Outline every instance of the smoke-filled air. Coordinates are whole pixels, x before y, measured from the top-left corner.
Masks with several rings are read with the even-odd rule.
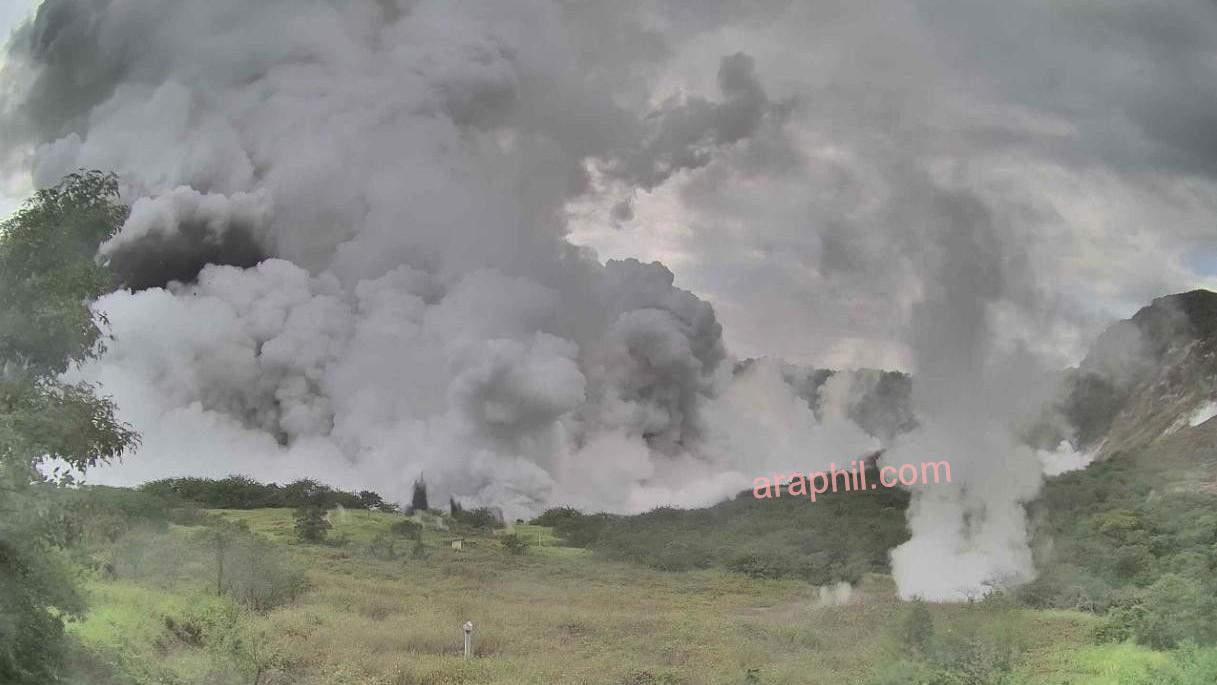
[[[1168,290],[1213,281],[1210,261],[1192,260],[1215,206],[1212,83],[1172,99],[1198,73],[1217,21],[1195,2],[1196,21],[1153,25],[1180,36],[1168,56],[1137,43],[1152,31],[1120,8],[1087,7],[1062,22],[1048,2],[1001,8],[1008,18],[975,29],[975,8],[928,2],[674,3],[212,0],[46,0],[14,31],[3,64],[0,154],[8,194],[51,185],[78,168],[114,171],[130,216],[97,253],[121,284],[92,305],[107,323],[104,353],[66,375],[95,384],[143,439],[138,449],[87,473],[88,483],[128,484],[181,475],[287,482],[303,476],[405,502],[420,478],[436,500],[499,508],[510,521],[559,505],[618,513],[713,505],[769,479],[877,456],[877,465],[948,460],[953,482],[910,486],[908,540],[890,552],[900,596],[955,602],[1036,578],[1025,505],[1039,494],[1045,476],[1086,465],[1094,448],[1054,409],[1062,368],[1076,364],[1105,322]],[[1095,43],[1128,40],[1127,69],[1095,58]],[[1034,421],[1059,427],[1050,441],[1026,438]],[[1200,148],[1185,137],[1207,127]]]

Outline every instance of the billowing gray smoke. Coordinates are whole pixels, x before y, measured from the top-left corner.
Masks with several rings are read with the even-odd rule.
[[[805,468],[809,459],[840,460],[872,446],[873,440],[845,421],[835,429],[820,427],[774,369],[758,369],[735,383],[713,308],[673,283],[673,274],[657,262],[599,261],[564,241],[563,204],[584,188],[588,165],[646,188],[708,161],[719,147],[744,143],[761,126],[780,126],[782,107],[768,101],[747,54],[723,56],[718,73],[722,102],[693,97],[665,102],[646,119],[615,103],[630,96],[627,59],[615,74],[588,74],[580,50],[600,27],[549,4],[348,2],[340,5],[202,0],[166,5],[148,0],[50,0],[17,37],[7,78],[18,94],[2,119],[12,161],[28,155],[40,184],[81,166],[117,171],[134,205],[122,233],[101,248],[127,286],[99,301],[115,336],[104,358],[81,373],[102,384],[145,438],[139,454],[99,478],[126,481],[183,472],[282,479],[307,475],[400,496],[420,473],[437,492],[523,514],[555,501],[616,510],[710,501],[747,486],[755,468]]]
[[[955,484],[918,490],[910,516],[913,539],[893,555],[902,594],[957,599],[1030,576],[1021,503],[1038,489],[1040,461],[1010,437],[1010,422],[1041,398],[1041,358],[1057,368],[1076,362],[1087,334],[1157,294],[1211,284],[1217,181],[1212,68],[1217,20],[1211,1],[1088,3],[913,0],[516,1],[48,0],[14,38],[0,85],[0,181],[28,174],[44,185],[81,166],[118,172],[133,214],[121,234],[101,250],[127,286],[100,301],[115,334],[106,357],[80,373],[101,382],[146,439],[141,453],[95,477],[128,481],[186,472],[282,479],[306,475],[401,496],[421,472],[437,492],[522,513],[555,502],[618,510],[709,502],[764,476],[840,464],[881,445],[848,419],[860,420],[887,442],[890,463],[950,459]],[[862,407],[846,373],[825,380],[811,400],[792,366],[764,360],[736,370],[732,352],[810,366],[899,368],[912,372],[915,419],[884,404]]]
[[[993,588],[1015,585],[1035,577],[1023,505],[1035,495],[1041,483],[1042,466],[1034,450],[1018,440],[1011,419],[1027,414],[1046,399],[1051,387],[1046,372],[1018,345],[1003,349],[993,323],[994,312],[1003,295],[1016,287],[1009,280],[1029,277],[1020,266],[1021,256],[1007,244],[984,205],[967,193],[931,194],[935,220],[927,269],[939,274],[915,306],[911,339],[918,372],[913,388],[914,409],[921,426],[900,440],[883,457],[884,462],[896,465],[944,460],[952,467],[952,484],[918,483],[909,509],[910,540],[891,552],[892,564],[902,597],[944,601],[981,597]]]

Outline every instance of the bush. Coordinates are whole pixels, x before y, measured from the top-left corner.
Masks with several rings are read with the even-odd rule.
[[[415,539],[414,544],[411,549],[411,557],[416,560],[425,559],[428,554],[427,549],[421,538],[421,537]]]
[[[396,560],[399,556],[399,551],[396,547],[400,540],[397,536],[382,533],[374,536],[368,544],[368,552],[372,557],[385,560]]]
[[[467,510],[458,510],[452,517],[455,522],[468,528],[480,530],[491,530],[505,527],[502,516],[497,510],[486,507]]]
[[[0,683],[37,685],[53,682],[68,645],[63,632],[64,616],[83,614],[84,603],[73,586],[61,581],[70,577],[65,563],[45,550],[25,550],[11,545],[0,537]],[[47,611],[47,607],[54,607],[56,612]]]
[[[422,527],[419,523],[406,519],[402,519],[394,522],[390,527],[390,532],[397,536],[409,539],[420,539],[422,532]]]
[[[307,581],[302,570],[287,562],[271,543],[252,535],[237,539],[227,552],[221,586],[223,593],[237,602],[256,611],[267,611],[290,601],[300,595],[307,587]]]
[[[882,668],[868,681],[869,685],[1010,685],[1015,684],[1013,671],[1018,652],[1006,645],[994,645],[976,640],[942,639],[933,636],[926,642],[922,658],[900,661]]]
[[[760,579],[776,579],[795,576],[798,572],[795,561],[778,553],[770,552],[748,552],[736,556],[727,563],[727,569],[734,572],[743,574],[751,578]]]
[[[273,544],[250,532],[242,525],[224,522],[207,528],[196,534],[196,539],[207,556],[210,584],[216,594],[226,596],[254,610],[265,611],[292,600],[308,587],[303,571],[287,561]]]
[[[332,525],[327,519],[325,510],[317,506],[304,506],[296,510],[294,514],[295,523],[294,528],[297,537],[301,542],[319,543],[324,541]]]
[[[1141,611],[1139,607],[1116,607],[1108,611],[1102,622],[1093,629],[1092,636],[1096,643],[1120,643],[1135,637],[1133,626],[1137,621],[1138,615]]]
[[[187,561],[193,552],[180,537],[150,527],[142,527],[127,532],[97,559],[100,566],[115,577],[123,579],[155,584],[163,587],[172,586],[188,569]]]
[[[529,545],[522,537],[514,533],[502,536],[501,541],[502,545],[510,552],[517,555],[522,554],[526,551]]]
[[[599,542],[602,534],[616,518],[608,514],[597,514],[587,515],[579,514],[575,516],[557,520],[554,526],[554,532],[566,545],[576,547],[590,547]]]
[[[902,640],[906,646],[918,653],[924,653],[933,637],[934,633],[934,625],[932,616],[924,601],[918,599],[912,601],[902,624]]]
[[[1130,612],[1132,630],[1137,641],[1157,649],[1173,648],[1188,640],[1203,644],[1212,644],[1217,641],[1217,605],[1211,592],[1207,592],[1197,581],[1174,574],[1166,574],[1143,593],[1136,609]]]
[[[531,521],[531,525],[550,527],[556,527],[561,523],[566,521],[578,519],[584,516],[581,512],[571,507],[564,507],[549,508]]]
[[[163,616],[163,624],[166,631],[177,640],[191,647],[205,649],[218,659],[209,661],[206,672],[199,682],[218,683],[262,683],[267,675],[285,666],[283,657],[268,631],[244,620],[236,605],[228,601],[217,600],[207,601],[194,601],[180,614]]]
[[[1210,685],[1217,682],[1217,649],[1210,648],[1206,649],[1197,648],[1193,645],[1187,645],[1175,653],[1175,661],[1168,666],[1153,669],[1145,682],[1157,685]]]

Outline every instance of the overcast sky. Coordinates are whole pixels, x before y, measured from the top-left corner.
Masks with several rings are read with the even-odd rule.
[[[989,580],[1031,577],[1024,507],[1041,485],[1042,461],[1008,426],[1051,405],[1053,382],[1104,326],[1165,294],[1217,283],[1217,7],[1211,0],[459,0],[45,0],[34,22],[19,30],[0,78],[0,178],[13,194],[84,168],[116,172],[131,217],[99,250],[124,285],[93,304],[109,324],[106,351],[70,374],[100,387],[143,438],[138,452],[88,473],[93,482],[132,483],[168,476],[241,474],[282,482],[306,476],[403,500],[421,475],[436,498],[501,507],[510,519],[560,504],[620,512],[709,504],[746,489],[756,475],[818,470],[880,450],[895,463],[948,459],[956,480],[910,507],[912,539],[892,555],[902,597],[979,597]],[[847,418],[876,387],[877,374],[837,374],[813,391],[813,371],[789,365],[909,369],[918,428],[886,445]],[[3,21],[21,13],[5,1]],[[819,392],[819,416],[806,393]]]
[[[883,2],[741,3],[723,0],[690,12],[677,3],[628,2],[615,9],[570,11],[565,17],[589,78],[639,118],[672,109],[630,153],[622,140],[598,141],[594,128],[565,124],[587,150],[591,185],[568,197],[569,241],[596,249],[601,258],[637,257],[666,263],[678,282],[714,304],[732,350],[742,356],[771,355],[811,364],[906,367],[909,306],[923,286],[919,255],[927,245],[918,224],[935,220],[923,202],[934,191],[976,198],[999,228],[1007,258],[1021,260],[1011,324],[1033,328],[1039,345],[1062,359],[1074,358],[1102,324],[1170,291],[1217,285],[1217,193],[1217,11],[1210,2],[1012,3]],[[13,25],[26,11],[25,0],[0,4],[0,30]],[[23,165],[9,165],[8,193],[23,191]],[[581,34],[580,21],[615,27],[611,35]],[[735,70],[735,83],[723,89],[722,70]],[[745,60],[727,65],[723,58],[739,53]],[[15,200],[0,197],[0,212]]]
[[[9,0],[0,4],[0,41],[7,46],[9,36],[16,25],[31,13],[36,4],[35,0]],[[17,205],[19,201],[19,189],[11,186],[12,180],[7,183],[0,184],[0,217],[8,215]],[[4,63],[4,55],[0,52],[0,64]]]

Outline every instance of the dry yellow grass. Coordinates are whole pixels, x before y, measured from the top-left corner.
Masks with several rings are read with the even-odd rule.
[[[360,544],[387,528],[394,516],[357,513],[335,518],[334,534],[353,540],[345,547],[286,545],[307,568],[313,588],[297,601],[262,618],[286,666],[276,682],[377,685],[467,683],[515,685],[661,683],[737,685],[751,668],[762,683],[864,683],[877,665],[902,656],[897,630],[906,607],[896,599],[890,579],[868,576],[845,607],[820,607],[814,588],[795,581],[759,581],[720,571],[669,573],[598,559],[582,551],[559,548],[545,531],[523,527],[519,534],[543,544],[512,556],[491,536],[469,538],[463,552],[447,548],[448,531],[427,529],[427,559],[377,560],[362,552]],[[1077,616],[975,606],[933,606],[934,619],[943,630],[1017,641],[1031,655],[1065,636],[1075,639],[1085,631],[1085,621]],[[290,511],[225,512],[225,517],[246,519],[252,528],[285,541],[290,539]],[[475,658],[463,660],[461,624],[467,619],[475,623]]]

